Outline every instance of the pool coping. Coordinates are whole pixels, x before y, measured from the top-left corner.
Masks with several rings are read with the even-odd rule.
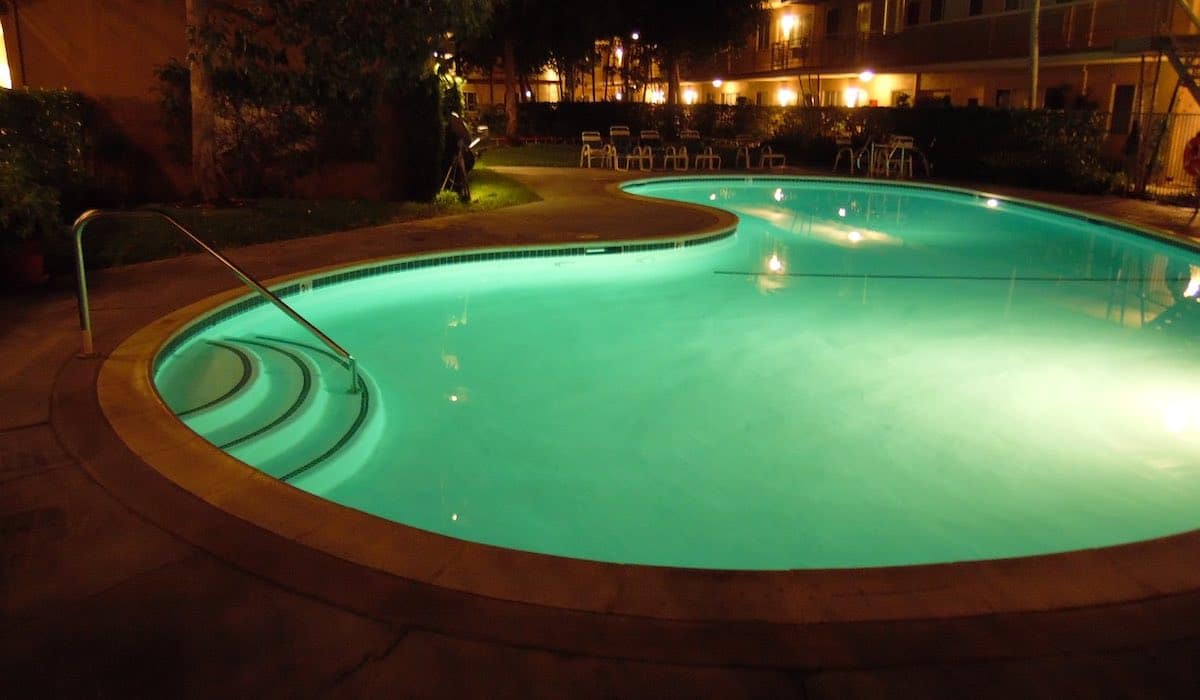
[[[150,379],[157,350],[198,317],[237,302],[246,293],[238,288],[191,304],[150,323],[124,341],[100,368],[96,389],[101,409],[122,441],[145,465],[221,513],[301,546],[363,570],[470,596],[578,613],[692,623],[761,623],[799,625],[951,618],[1012,613],[1055,611],[1147,600],[1200,590],[1200,530],[1126,545],[1039,556],[976,562],[862,569],[771,571],[721,571],[601,563],[516,551],[463,541],[401,525],[327,501],[279,482],[223,453],[186,428],[162,403]],[[348,267],[341,265],[271,279],[270,285],[286,284]],[[765,176],[715,176],[702,179],[809,180],[859,181],[842,179]],[[731,225],[728,217],[702,231],[664,241],[699,238]],[[198,534],[202,544],[217,551],[234,545]],[[1104,218],[1039,203],[1030,204],[1108,223]],[[284,582],[303,591],[308,586],[302,579]],[[357,268],[398,258],[389,257],[350,266]],[[448,249],[415,257],[432,257],[456,250]],[[1143,227],[1137,232],[1162,237]],[[578,247],[608,245],[591,241]]]

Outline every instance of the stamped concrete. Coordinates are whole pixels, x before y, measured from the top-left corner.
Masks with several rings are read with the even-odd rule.
[[[658,623],[509,603],[427,586],[354,565],[230,516],[163,478],[116,440],[97,404],[95,387],[101,359],[74,359],[77,336],[72,295],[62,291],[0,300],[0,347],[9,361],[0,374],[0,607],[0,672],[6,696],[470,696],[533,697],[715,696],[726,697],[1033,696],[1192,696],[1200,681],[1200,591],[1182,591],[1085,609],[801,626],[722,623]],[[356,260],[449,248],[676,235],[719,223],[707,212],[616,197],[605,187],[619,176],[601,171],[523,168],[510,171],[540,192],[544,201],[503,211],[398,225],[240,249],[230,255],[254,274],[263,278]],[[97,346],[103,356],[133,332],[174,309],[234,286],[229,276],[202,257],[186,257],[100,272],[91,279]],[[1128,200],[1005,191],[1189,235],[1190,210]],[[1196,567],[1200,559],[1167,552],[1163,566]],[[1067,571],[1062,585],[1087,589]],[[679,598],[665,585],[651,597]]]

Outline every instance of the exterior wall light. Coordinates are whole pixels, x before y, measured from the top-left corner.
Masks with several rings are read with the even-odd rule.
[[[861,82],[870,82],[875,76],[874,72],[870,68],[860,73],[858,77]]]
[[[719,78],[717,78],[712,81],[713,88],[720,88],[723,84],[723,80]]]
[[[789,39],[792,31],[798,24],[798,19],[796,15],[792,14],[788,14],[781,17],[780,22],[781,29],[785,40]]]

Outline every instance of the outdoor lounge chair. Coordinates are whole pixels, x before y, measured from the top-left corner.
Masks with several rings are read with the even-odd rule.
[[[784,154],[774,153],[770,145],[763,147],[761,152],[759,164],[759,168],[771,168],[784,167],[786,163],[786,158]]]
[[[854,175],[857,154],[853,148],[851,135],[845,134],[840,134],[835,137],[835,144],[838,149],[833,166],[833,172],[837,172],[839,163],[844,155],[848,162],[849,174]]]
[[[640,147],[634,146],[629,127],[625,126],[612,126],[609,131],[612,160],[612,168],[619,170],[629,170],[630,162],[636,160],[641,166],[642,156]]]
[[[893,135],[887,144],[887,154],[884,161],[884,175],[891,178],[894,169],[898,177],[911,179],[913,175],[912,163],[913,159],[914,141],[912,136],[899,136]]]
[[[649,157],[650,163],[650,168],[653,169],[654,153],[663,151],[663,142],[659,132],[656,130],[641,130],[639,138],[639,144],[643,151],[643,157]]]
[[[689,146],[691,146],[694,152],[698,152],[699,146],[698,132],[683,129],[680,133],[680,141],[678,145],[667,146],[664,151],[663,162],[664,170],[669,168],[679,171],[687,171],[689,164]]]
[[[685,171],[688,169],[689,159],[687,147],[681,144],[677,146],[672,145],[665,147],[663,154],[663,168],[679,171]]]
[[[685,153],[694,154],[694,167],[698,170],[702,168],[717,169],[721,167],[721,157],[713,152],[712,146],[703,146],[698,130],[689,129],[680,131],[681,149],[686,149]]]
[[[737,147],[735,158],[735,168],[741,166],[744,161],[745,168],[750,170],[753,166],[751,156],[752,150],[760,147],[760,140],[748,134],[740,134],[735,137],[735,143]]]
[[[601,135],[599,131],[583,131],[581,137],[582,144],[580,154],[579,167],[591,168],[594,161],[598,162],[601,167],[609,167],[610,153],[609,147],[603,144]]]

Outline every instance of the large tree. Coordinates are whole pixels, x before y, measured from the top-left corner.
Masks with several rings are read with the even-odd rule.
[[[506,137],[511,144],[518,139],[518,107],[522,79],[552,66],[561,76],[571,74],[592,54],[595,39],[620,30],[617,0],[593,0],[583,12],[578,5],[557,0],[492,0],[492,11],[488,25],[476,40],[460,42],[460,48],[467,63],[491,74],[491,69],[498,63],[502,64],[505,78]]]
[[[709,56],[726,49],[749,34],[764,16],[763,0],[689,0],[686,4],[645,2],[622,1],[625,16],[639,29],[641,41],[650,47],[668,81],[667,101],[672,104],[678,104],[681,67],[694,57]]]
[[[198,185],[208,180],[206,143],[216,142],[208,115],[221,110],[222,137],[240,147],[237,160],[243,164],[260,144],[278,139],[275,151],[295,151],[311,138],[304,129],[317,129],[333,115],[360,122],[375,121],[380,158],[393,196],[407,195],[414,180],[405,160],[410,147],[432,151],[431,144],[441,138],[440,113],[423,121],[415,117],[438,111],[434,53],[453,37],[473,34],[485,23],[491,5],[486,0],[189,0],[189,35],[198,46],[190,55],[193,112],[202,118],[193,121],[193,156],[198,169]],[[420,187],[422,197],[433,194]]]
[[[187,61],[190,80],[191,132],[191,152],[193,181],[203,203],[213,203],[225,197],[226,193],[217,158],[211,62],[212,26],[210,0],[186,0]]]

